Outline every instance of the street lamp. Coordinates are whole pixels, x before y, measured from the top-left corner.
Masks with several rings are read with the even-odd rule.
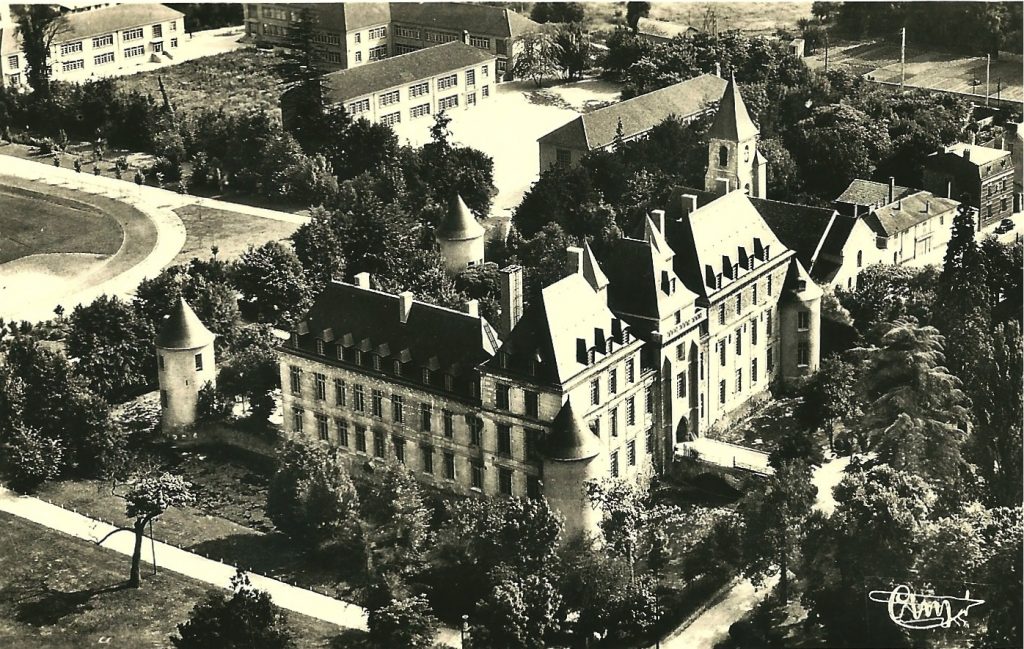
[[[461,649],[466,649],[466,635],[468,631],[468,614],[463,614],[461,617],[462,623],[460,629],[461,641],[460,645]]]

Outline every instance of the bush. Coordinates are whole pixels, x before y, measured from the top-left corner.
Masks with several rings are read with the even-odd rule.
[[[22,493],[30,493],[47,480],[52,480],[59,476],[64,467],[64,447],[61,440],[45,437],[36,430],[25,427],[18,427],[9,434],[9,438],[4,447],[6,470],[11,488]]]
[[[431,609],[425,597],[417,595],[402,599],[393,599],[386,605],[378,609],[370,611],[368,615],[368,628],[371,641],[382,649],[389,649],[393,647],[401,647],[411,649],[425,649],[432,646],[438,627],[438,621],[431,613]]]
[[[61,151],[61,149],[52,138],[47,137],[35,141],[34,143],[37,147],[40,155],[49,155],[57,153]]]

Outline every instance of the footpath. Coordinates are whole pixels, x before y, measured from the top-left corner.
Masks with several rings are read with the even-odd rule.
[[[270,594],[275,604],[285,609],[328,622],[342,628],[366,630],[366,610],[356,605],[254,573],[247,573],[253,586]],[[0,486],[0,510],[18,517],[93,543],[119,528],[29,496],[19,496]],[[219,588],[228,589],[230,580],[237,570],[234,566],[210,559],[156,540],[155,544],[156,560],[159,568],[172,571]],[[103,542],[102,547],[128,556],[132,555],[134,548],[134,535],[129,532],[117,532]],[[459,647],[459,634],[455,629],[442,628],[437,642],[450,647]],[[143,561],[150,560],[151,543],[144,545]]]

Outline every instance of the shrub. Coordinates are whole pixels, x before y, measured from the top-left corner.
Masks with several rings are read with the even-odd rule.
[[[30,493],[45,481],[54,479],[59,476],[64,466],[64,446],[59,439],[43,437],[37,430],[27,427],[18,427],[9,434],[9,438],[4,447],[6,470],[11,488],[22,493]]]

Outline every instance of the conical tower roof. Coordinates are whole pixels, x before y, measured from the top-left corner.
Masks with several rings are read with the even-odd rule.
[[[460,195],[456,193],[450,197],[447,212],[443,221],[437,230],[436,235],[447,240],[462,240],[478,238],[484,236],[485,230],[477,221]]]
[[[157,347],[168,349],[194,349],[203,347],[213,342],[214,334],[208,330],[184,299],[180,298],[174,308],[164,321],[156,338],[155,343]]]
[[[558,413],[552,423],[552,431],[547,441],[546,448],[546,455],[549,459],[561,461],[586,460],[594,457],[600,453],[600,445],[597,438],[579,419],[575,414],[568,399]]]
[[[733,76],[729,81],[726,87],[713,123],[709,131],[709,138],[738,142],[755,137],[759,134],[759,130],[750,117]]]

